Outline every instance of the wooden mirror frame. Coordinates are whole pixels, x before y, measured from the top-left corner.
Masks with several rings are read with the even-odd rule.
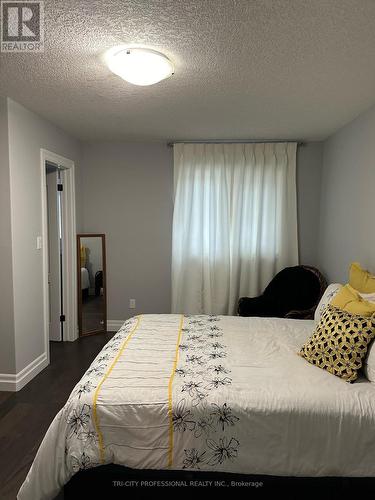
[[[78,313],[78,322],[79,336],[82,337],[88,336],[100,333],[106,333],[107,329],[107,290],[106,267],[106,247],[105,234],[95,233],[78,233],[76,237],[77,247],[77,283]],[[83,324],[82,319],[82,301],[81,278],[81,263],[80,242],[81,238],[88,238],[93,237],[101,238],[102,242],[103,286],[104,309],[103,314],[104,326],[102,330],[95,330],[87,332],[82,331]]]

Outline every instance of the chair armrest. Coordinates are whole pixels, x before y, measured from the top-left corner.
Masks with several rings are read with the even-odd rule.
[[[285,318],[294,319],[314,319],[314,313],[316,308],[314,305],[314,307],[304,310],[293,310],[288,312],[285,316]]]
[[[237,313],[239,316],[243,316],[247,317],[252,316],[268,316],[267,305],[267,301],[265,300],[263,295],[251,298],[245,297],[240,298],[238,302]]]

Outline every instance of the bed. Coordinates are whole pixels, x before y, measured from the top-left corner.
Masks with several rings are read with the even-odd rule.
[[[322,477],[330,476],[375,477],[375,385],[363,378],[350,384],[308,363],[296,354],[312,332],[315,322],[307,320],[210,316],[143,315],[128,320],[98,355],[50,426],[18,495],[19,500],[53,499],[75,473],[105,464],[118,464],[134,469],[176,470],[281,476]]]
[[[89,273],[87,269],[85,267],[81,267],[81,291],[88,290],[90,286],[89,276]]]

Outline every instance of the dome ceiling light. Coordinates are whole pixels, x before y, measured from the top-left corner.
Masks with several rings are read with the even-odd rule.
[[[164,54],[150,49],[140,48],[131,48],[118,47],[109,50],[105,56],[105,60],[110,70],[117,75],[128,82],[135,85],[144,86],[152,85],[161,81],[169,77],[174,74],[174,68],[173,64]]]

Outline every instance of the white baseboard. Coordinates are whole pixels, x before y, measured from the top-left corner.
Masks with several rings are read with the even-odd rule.
[[[16,374],[0,374],[0,391],[10,391],[15,392],[21,389],[29,382],[49,364],[47,354],[43,353],[22,370]]]
[[[126,320],[107,320],[107,331],[113,331],[117,332],[121,327],[125,321]]]

